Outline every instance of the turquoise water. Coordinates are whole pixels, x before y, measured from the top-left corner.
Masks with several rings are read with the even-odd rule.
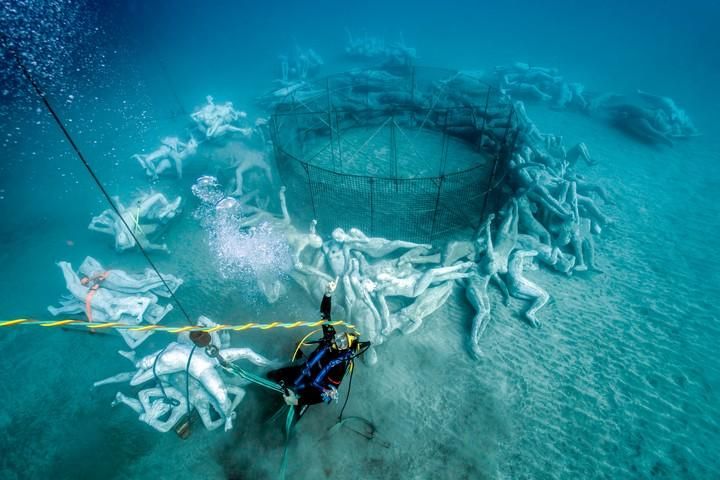
[[[720,444],[720,370],[715,352],[719,336],[720,261],[716,253],[720,231],[720,139],[716,111],[720,64],[713,46],[720,44],[715,28],[720,12],[711,2],[619,3],[582,5],[571,2],[512,2],[488,7],[463,2],[282,5],[219,2],[208,5],[184,2],[90,4],[11,2],[2,5],[3,33],[25,38],[30,30],[39,32],[24,47],[48,63],[34,71],[109,193],[126,197],[149,185],[131,155],[152,149],[163,135],[187,135],[186,114],[202,104],[207,94],[259,116],[253,99],[271,88],[279,56],[297,42],[322,54],[330,71],[343,68],[344,27],[394,36],[402,32],[408,44],[417,47],[421,65],[481,70],[519,60],[559,68],[564,76],[600,91],[631,91],[638,88],[671,96],[692,116],[703,136],[665,148],[644,146],[598,120],[529,103],[528,111],[541,130],[561,134],[569,145],[584,140],[600,164],[580,171],[607,188],[616,202],[606,212],[616,221],[597,238],[598,262],[605,272],[559,277],[542,269],[528,274],[553,296],[538,330],[519,320],[520,300],[506,308],[492,289],[493,319],[482,340],[484,359],[473,362],[465,351],[472,312],[458,287],[447,304],[412,335],[395,337],[380,349],[378,366],[358,368],[347,413],[368,418],[378,427],[378,439],[369,441],[351,432],[328,434],[337,414],[336,406],[310,409],[290,446],[289,478],[720,478],[717,449]],[[196,428],[188,441],[148,429],[129,409],[111,408],[113,386],[91,390],[92,381],[126,370],[128,363],[114,352],[124,346],[118,337],[17,327],[0,330],[0,451],[0,478],[276,478],[285,441],[279,424],[265,423],[282,401],[252,386],[239,408],[235,429],[227,433]],[[7,55],[2,62],[0,197],[0,292],[0,319],[50,318],[45,307],[56,303],[66,289],[56,262],[66,260],[77,266],[88,254],[111,266],[135,272],[146,267],[139,252],[115,253],[110,237],[86,230],[90,218],[106,208],[105,201]],[[153,188],[186,198],[186,209],[164,238],[173,253],[151,255],[161,271],[181,276],[186,281],[177,294],[192,317],[204,314],[221,323],[316,318],[316,305],[293,284],[277,304],[267,305],[245,274],[222,275],[206,233],[191,213],[197,204],[188,188],[202,174],[226,174],[229,165],[201,155],[188,163],[183,180],[161,179]],[[276,360],[286,358],[298,335],[287,333],[249,333],[234,340]],[[157,334],[141,347],[145,354],[164,345]],[[164,323],[182,324],[177,308]]]

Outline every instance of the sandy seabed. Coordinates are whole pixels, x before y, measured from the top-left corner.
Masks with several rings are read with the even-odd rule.
[[[528,111],[541,130],[565,135],[566,145],[585,140],[600,165],[582,171],[609,189],[617,204],[605,208],[615,221],[597,240],[598,262],[604,273],[577,273],[569,278],[543,270],[527,273],[551,293],[553,301],[539,313],[542,327],[534,330],[516,315],[523,305],[514,299],[507,309],[492,289],[493,319],[481,343],[486,356],[476,363],[466,354],[471,311],[459,286],[448,303],[412,335],[394,337],[379,349],[379,364],[372,368],[359,363],[345,415],[365,417],[377,426],[377,438],[369,441],[346,428],[330,433],[341,405],[313,407],[299,424],[291,444],[288,478],[451,478],[455,479],[634,478],[719,478],[720,466],[714,447],[718,444],[720,371],[713,355],[720,314],[714,300],[720,293],[720,257],[707,253],[718,240],[720,207],[713,197],[720,187],[720,168],[711,158],[718,149],[709,136],[661,150],[645,146],[588,117],[536,108]],[[234,431],[209,433],[198,427],[187,441],[152,431],[126,409],[109,407],[116,390],[110,385],[92,392],[91,382],[126,369],[129,364],[113,352],[124,345],[114,336],[40,331],[30,326],[0,333],[4,367],[0,375],[0,478],[161,478],[256,479],[277,477],[284,441],[280,423],[265,423],[282,404],[278,397],[252,386],[240,407]],[[167,238],[174,255],[159,261],[161,270],[180,274],[187,280],[178,293],[192,315],[205,314],[222,323],[315,318],[316,307],[296,288],[277,304],[267,307],[245,281],[218,277],[211,257],[200,248],[207,240],[188,211]],[[109,243],[88,232],[76,233],[72,247],[65,243],[67,229],[59,222],[38,236],[25,231],[5,240],[0,256],[5,272],[0,280],[3,291],[18,291],[15,283],[32,263],[31,271],[44,273],[20,292],[38,308],[34,312],[17,312],[12,298],[1,299],[3,311],[18,315],[38,315],[63,292],[62,277],[52,262],[66,258],[77,264],[88,254],[127,269],[143,267],[140,258],[115,255]],[[285,358],[297,339],[293,333],[253,333],[233,338],[235,344],[252,347],[271,358]],[[163,340],[160,336],[142,348],[148,351]]]

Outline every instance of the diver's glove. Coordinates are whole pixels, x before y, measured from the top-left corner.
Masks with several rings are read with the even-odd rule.
[[[336,277],[335,280],[328,282],[328,283],[325,290],[325,296],[331,296],[334,292],[336,290],[339,278],[340,277]]]
[[[299,397],[291,390],[287,389],[283,394],[283,398],[286,404],[290,406],[297,406],[299,402]]]
[[[328,388],[324,390],[321,396],[322,400],[327,404],[329,404],[333,401],[337,402],[338,400],[338,392],[336,388],[332,386],[329,386]]]

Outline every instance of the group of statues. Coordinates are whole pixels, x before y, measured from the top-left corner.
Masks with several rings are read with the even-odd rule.
[[[264,138],[266,123],[249,124],[246,113],[235,110],[231,103],[216,104],[211,96],[191,117],[196,130],[187,142],[168,136],[156,151],[134,156],[151,179],[172,171],[182,177],[183,163],[200,149],[237,142],[234,177],[203,175],[190,188],[199,205],[195,218],[216,238],[208,243],[216,256],[253,257],[250,272],[268,303],[274,303],[287,292],[289,278],[317,304],[332,281],[337,283],[334,317],[352,323],[373,346],[363,357],[369,365],[378,362],[377,348],[397,334],[410,334],[422,326],[425,319],[442,307],[456,287],[461,288],[474,311],[468,349],[475,358],[482,356],[481,338],[493,316],[492,288],[496,288],[507,306],[512,298],[523,301],[522,318],[537,327],[551,295],[527,272],[542,267],[560,275],[597,270],[594,239],[612,222],[604,208],[612,202],[604,188],[577,172],[596,163],[585,143],[566,147],[561,136],[542,132],[530,119],[520,97],[549,101],[557,108],[588,109],[601,104],[578,84],[565,83],[555,70],[517,64],[497,70],[504,93],[477,117],[456,115],[450,125],[442,109],[486,103],[487,77],[480,72],[461,72],[433,85],[432,90],[408,93],[406,77],[390,66],[354,71],[334,78],[346,84],[345,104],[332,104],[346,115],[384,115],[399,104],[430,108],[421,115],[396,116],[398,124],[442,129],[502,158],[502,209],[489,213],[472,237],[434,245],[370,236],[356,228],[326,225],[330,235],[322,236],[314,219],[303,225],[289,216],[285,187],[278,191],[279,215],[269,209],[275,202],[250,178],[251,172],[269,185],[277,183],[264,149],[251,146],[251,139]],[[244,397],[243,382],[228,374],[215,356],[195,346],[183,333],[160,350],[143,357],[131,352],[120,352],[135,365],[132,370],[95,383],[134,386],[137,393],[118,392],[113,404],[126,404],[144,422],[160,431],[169,431],[194,409],[207,429],[231,428],[235,409]],[[68,262],[60,262],[69,295],[49,311],[54,315],[82,313],[91,321],[112,321],[130,325],[157,324],[173,308],[158,301],[170,294],[154,270],[138,274],[106,269],[89,256],[76,273]],[[113,235],[118,251],[133,248],[138,240],[144,248],[168,251],[167,245],[150,242],[180,211],[182,197],[170,200],[161,193],[142,194],[127,208],[116,199],[120,217],[111,209],[92,219],[90,229]],[[282,87],[271,94],[271,100],[296,93],[301,101],[317,94],[306,80],[323,62],[314,51],[298,49],[295,59],[282,59]],[[348,37],[347,55],[383,59],[406,66],[416,54],[402,42],[388,45],[372,37]],[[231,348],[228,334],[212,333],[213,341],[226,361],[246,360],[263,369],[275,363],[247,348]],[[643,94],[648,106],[661,111],[673,132],[689,132],[690,119],[671,101]],[[152,332],[117,329],[132,350],[139,346]],[[178,277],[162,275],[173,293],[183,282]],[[197,324],[211,328],[217,324],[202,316]]]
[[[510,65],[496,67],[494,74],[488,80],[499,85],[500,89],[515,99],[531,99],[549,103],[552,108],[564,110],[568,109],[606,117],[617,127],[648,143],[672,145],[675,139],[694,137],[699,134],[692,121],[684,110],[678,107],[673,98],[653,94],[640,90],[635,93],[639,103],[628,96],[614,93],[599,93],[587,92],[582,83],[565,81],[557,69],[534,66],[517,62]]]
[[[202,144],[212,139],[222,138],[225,145],[229,144],[238,145],[242,156],[230,159],[235,172],[235,189],[231,195],[244,196],[245,179],[250,171],[260,171],[271,184],[273,177],[263,149],[245,148],[244,142],[250,139],[259,139],[260,144],[265,145],[265,121],[258,119],[254,126],[250,126],[245,112],[235,110],[231,102],[216,104],[212,96],[207,96],[205,105],[199,108],[190,116],[202,141],[197,141],[193,135],[186,143],[175,136],[163,137],[160,147],[150,153],[136,154],[131,157],[141,165],[149,179],[156,180],[163,174],[173,172],[178,178],[182,178],[184,162],[196,154]],[[91,219],[88,229],[113,236],[117,252],[135,248],[138,242],[147,250],[170,251],[165,243],[155,243],[154,239],[162,234],[166,225],[181,213],[181,196],[171,200],[163,193],[152,191],[136,195],[129,207],[125,206],[119,197],[112,197],[119,214],[113,209],[107,209]]]
[[[402,32],[399,36],[399,40],[394,42],[386,42],[384,38],[367,34],[366,32],[359,36],[354,36],[349,29],[346,28],[346,36],[345,53],[348,57],[358,59],[371,61],[394,67],[410,67],[417,58],[417,54],[416,49],[406,45]]]
[[[169,252],[166,244],[153,243],[152,238],[162,233],[163,227],[180,214],[182,199],[179,195],[171,202],[164,194],[155,192],[138,195],[129,207],[124,206],[119,197],[112,198],[119,214],[113,209],[106,209],[99,215],[92,218],[88,229],[113,236],[116,250],[122,251],[136,247],[138,241],[144,249]]]
[[[298,45],[295,46],[293,55],[282,55],[279,57],[280,63],[280,83],[285,86],[292,85],[299,82],[303,82],[315,76],[324,64],[322,57],[311,48],[306,49],[302,48]]]
[[[261,368],[277,366],[274,362],[248,348],[231,348],[229,333],[212,332],[211,344],[218,349],[218,355],[211,355],[209,350],[196,347],[187,333],[179,334],[176,340],[171,341],[160,350],[139,358],[135,352],[118,352],[133,364],[133,370],[120,373],[94,383],[94,388],[110,384],[124,384],[138,392],[130,395],[118,391],[111,405],[124,404],[138,414],[138,419],[163,433],[175,429],[182,435],[179,430],[195,411],[205,428],[212,431],[223,425],[225,431],[230,430],[236,417],[236,409],[245,396],[244,380],[226,373],[219,360],[230,363],[246,360]],[[207,317],[200,316],[197,323],[200,327],[211,328],[218,325]]]
[[[91,322],[117,322],[127,325],[158,324],[173,308],[171,302],[161,306],[160,298],[167,298],[183,283],[181,279],[169,274],[163,274],[161,279],[154,270],[148,268],[142,274],[130,273],[117,269],[106,269],[94,258],[86,257],[76,273],[69,262],[62,261],[58,263],[64,277],[68,295],[61,298],[59,307],[49,306],[48,310],[53,315],[83,314]],[[134,331],[120,328],[118,331],[129,347],[133,349],[139,346],[151,335],[153,331]]]

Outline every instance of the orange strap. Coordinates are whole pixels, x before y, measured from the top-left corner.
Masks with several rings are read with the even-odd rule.
[[[100,287],[100,283],[106,279],[109,273],[110,272],[106,271],[101,274],[97,276],[90,279],[86,277],[81,280],[81,284],[85,285],[92,282],[86,297],[85,302],[86,315],[90,323],[93,323],[92,316],[91,301],[94,295]]]

